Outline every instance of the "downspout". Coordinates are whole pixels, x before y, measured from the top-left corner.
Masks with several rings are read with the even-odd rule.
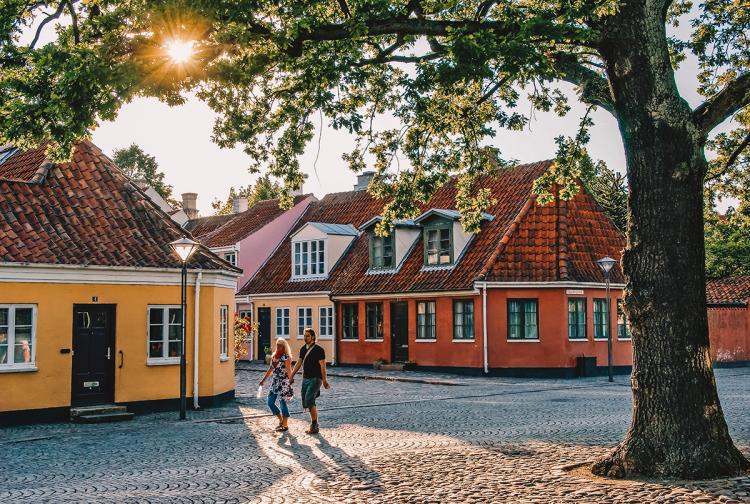
[[[255,310],[254,301],[250,301],[251,315],[251,335],[250,342],[251,340],[248,358],[250,362],[254,360],[254,350],[256,342],[255,340],[257,336],[257,331],[254,330],[254,324],[256,321],[256,317]]]
[[[194,303],[194,363],[193,368],[194,372],[193,381],[193,406],[195,410],[199,409],[199,335],[199,320],[200,298],[200,285],[202,277],[202,271],[198,270],[196,277]]]
[[[335,366],[337,362],[337,335],[338,331],[337,320],[337,304],[331,298],[332,306],[332,329],[333,333],[332,350],[332,366]]]
[[[487,325],[487,284],[485,281],[482,286],[482,312],[483,334],[483,351],[484,373],[487,374],[489,370],[488,367],[488,348]]]

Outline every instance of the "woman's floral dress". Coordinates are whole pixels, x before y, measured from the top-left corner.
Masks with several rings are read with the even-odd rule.
[[[270,390],[270,394],[275,394],[286,402],[290,401],[293,397],[293,390],[290,384],[285,364],[289,357],[288,355],[284,354],[280,358],[272,372],[272,380]]]

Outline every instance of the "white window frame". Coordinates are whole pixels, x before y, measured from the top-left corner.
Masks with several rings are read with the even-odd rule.
[[[173,357],[163,356],[166,351],[168,354],[169,344],[169,326],[168,317],[169,309],[182,309],[181,305],[147,305],[146,336],[146,349],[147,365],[168,365],[180,363],[180,356]],[[162,332],[162,357],[150,357],[150,346],[151,342],[150,331],[151,324],[150,317],[152,309],[162,309],[163,313]]]
[[[288,307],[277,307],[275,309],[274,330],[277,338],[279,337],[283,338],[288,339],[290,335],[291,309]],[[282,314],[282,324],[279,325],[279,312],[283,313],[284,310],[286,310],[286,325],[283,324],[284,317]],[[278,332],[279,326],[282,328],[282,332]]]
[[[296,240],[292,242],[291,251],[291,277],[295,279],[320,279],[327,278],[328,240],[324,238],[318,238],[310,240]],[[319,261],[315,261],[316,271],[319,265],[323,270],[312,274],[312,268],[313,262],[310,260],[312,252],[311,251],[313,242],[316,242],[316,255],[321,250],[317,247],[322,244],[323,250],[323,258],[322,265]],[[300,251],[299,254],[301,259],[299,273],[296,270],[296,258],[297,254],[296,249],[299,244]],[[302,252],[303,244],[307,246],[307,252]],[[307,273],[303,273],[303,266],[307,266]],[[304,263],[303,258],[307,260]]]
[[[237,252],[233,250],[229,251],[223,252],[223,259],[228,262],[233,266],[237,266]],[[231,256],[232,260],[229,259],[228,256]]]
[[[318,337],[321,339],[331,340],[334,336],[334,329],[335,325],[334,318],[334,309],[332,305],[320,306],[319,309]],[[328,323],[324,326],[324,319],[328,319]],[[324,311],[328,312],[324,316]],[[324,327],[326,327],[327,331],[324,331]]]
[[[308,306],[301,306],[297,308],[297,316],[296,320],[297,328],[297,339],[304,339],[304,331],[305,327],[314,327],[313,312],[314,314],[312,307]],[[300,325],[300,320],[301,316],[300,314],[301,310],[309,310],[309,319],[305,316],[305,323],[309,320],[309,324],[304,323]]]
[[[219,310],[219,346],[220,354],[219,356],[221,361],[226,361],[229,359],[228,330],[228,321],[229,305],[220,305]]]
[[[253,326],[253,312],[252,310],[244,309],[239,309],[241,310],[237,310],[237,317],[241,319],[242,319],[244,314],[248,314],[249,315],[248,320],[250,321],[250,325],[251,329],[246,338],[245,339],[246,343],[252,340],[252,336],[253,332],[252,328]]]
[[[0,304],[0,309],[8,309],[7,354],[7,363],[0,364],[0,372],[7,372],[28,370],[32,371],[36,370],[36,350],[37,344],[36,333],[38,317],[37,316],[37,305],[33,304]],[[31,337],[31,355],[29,363],[13,363],[15,355],[15,309],[26,309],[31,308],[32,312]]]

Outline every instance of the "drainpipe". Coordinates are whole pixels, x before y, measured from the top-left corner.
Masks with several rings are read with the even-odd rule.
[[[254,325],[252,324],[256,322],[256,320],[254,301],[250,301],[251,317],[251,341],[249,351],[249,361],[254,361],[254,350],[256,342],[257,332],[253,330]]]
[[[332,330],[333,334],[332,347],[332,366],[335,366],[337,362],[337,324],[336,320],[337,308],[336,303],[332,300]]]
[[[198,270],[195,285],[194,308],[194,363],[193,368],[194,372],[193,381],[193,406],[195,410],[199,409],[199,325],[200,293],[200,285],[202,277],[202,271]]]
[[[482,286],[483,293],[482,296],[482,311],[483,333],[483,351],[484,369],[484,373],[487,374],[488,372],[488,348],[487,325],[487,285],[485,281]]]

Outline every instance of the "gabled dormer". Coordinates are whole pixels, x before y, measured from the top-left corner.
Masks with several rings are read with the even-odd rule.
[[[425,212],[414,220],[414,223],[421,226],[423,235],[424,251],[424,268],[449,268],[455,265],[460,259],[474,235],[463,230],[460,220],[461,216],[460,212],[450,209],[442,209],[434,208]],[[486,213],[482,215],[484,220],[493,220],[493,216]]]
[[[356,228],[348,224],[340,224],[309,222],[304,225],[291,236],[291,244],[292,280],[306,280],[325,279],[359,233]]]
[[[411,220],[401,220],[393,222],[394,226],[390,236],[380,237],[375,234],[375,226],[383,218],[376,216],[360,226],[359,230],[367,233],[369,254],[369,264],[368,273],[384,273],[397,271],[409,253],[420,234],[420,227]]]

